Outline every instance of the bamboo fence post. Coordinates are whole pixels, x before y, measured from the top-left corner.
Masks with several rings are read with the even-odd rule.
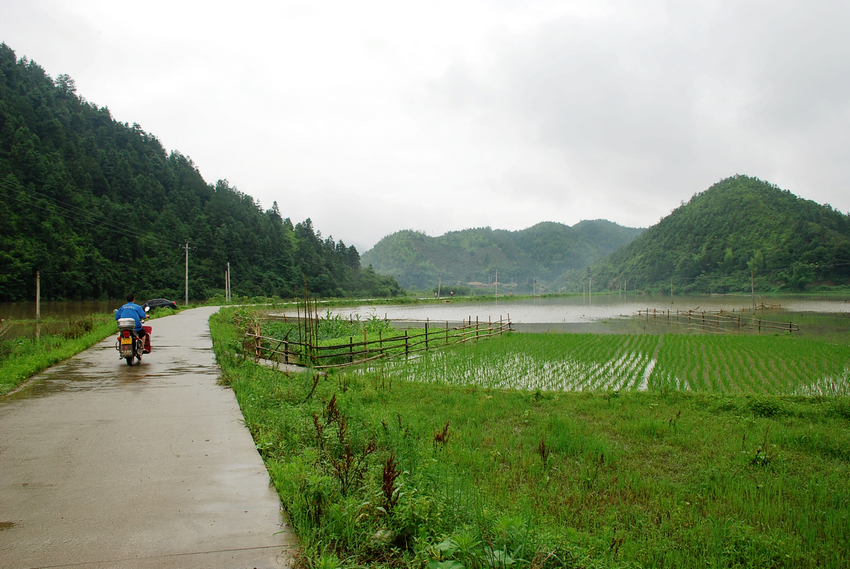
[[[353,336],[350,336],[349,350],[350,352],[350,363],[353,363]]]
[[[428,351],[429,345],[428,341],[429,323],[429,318],[426,317],[425,328],[425,350]]]
[[[476,323],[475,327],[476,335],[476,340],[478,339],[479,335],[479,318],[480,317],[476,316]]]
[[[405,331],[405,356],[407,360],[409,356],[408,331],[407,328]]]
[[[364,353],[363,357],[364,361],[367,359],[368,355],[367,331],[364,329],[363,333],[364,337]]]
[[[303,340],[301,332],[301,327],[300,306],[300,302],[296,302],[297,313],[297,317],[296,321],[298,328],[299,343],[303,343]]]
[[[446,321],[445,332],[445,342],[447,346],[449,342],[449,337],[448,335],[449,331],[449,327],[448,320]]]

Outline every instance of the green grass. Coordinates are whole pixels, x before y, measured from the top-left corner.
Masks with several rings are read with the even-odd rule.
[[[426,343],[426,328],[407,328],[402,330],[393,327],[390,322],[374,316],[364,319],[347,319],[338,314],[332,315],[328,309],[325,316],[315,321],[317,338],[313,345],[319,348],[313,352],[312,366],[318,367],[343,365],[365,359],[364,350],[369,348],[368,358],[375,358],[378,352],[384,360],[442,346],[459,343],[473,337],[481,338],[498,335],[500,323],[482,323],[479,330],[443,327],[438,324],[429,326]],[[243,328],[253,330],[260,324],[261,335],[265,338],[299,343],[305,333],[294,321],[268,320],[264,312],[249,308],[241,308],[234,312],[235,318]],[[290,344],[289,349],[299,354],[298,361],[302,363],[308,360],[301,347]],[[263,340],[264,350],[282,349],[273,341]]]
[[[19,337],[0,340],[0,396],[13,390],[34,374],[76,354],[90,347],[117,330],[113,316],[109,314],[96,314],[89,316],[70,320],[67,324],[48,321],[42,325],[43,334],[39,337]],[[51,328],[56,332],[50,334]]]
[[[612,381],[625,382],[646,359],[623,354],[659,352],[669,338],[635,337],[629,339],[592,336],[568,339],[594,379],[584,392],[494,387],[470,381],[409,381],[426,358],[413,359],[406,377],[403,368],[313,375],[285,375],[237,356],[241,340],[225,311],[211,319],[211,329],[224,380],[233,387],[249,428],[301,542],[308,566],[441,567],[844,567],[850,541],[850,398],[838,396],[775,396],[758,389],[705,389],[695,392],[662,388],[611,390]],[[707,344],[708,353],[758,354],[765,350],[792,358],[801,354],[779,337],[763,344]],[[488,358],[508,350],[510,343],[498,339],[437,353],[446,354],[490,350]],[[518,334],[522,351],[534,358],[563,349],[556,339],[542,335],[537,351]],[[684,347],[672,345],[671,354],[690,353],[702,335]],[[735,379],[712,381],[709,373],[706,385],[735,385]],[[735,358],[725,355],[721,369],[736,367]],[[546,366],[528,369],[528,378],[547,371]]]
[[[65,320],[48,319],[41,324],[41,334],[38,338],[33,331],[14,337],[0,337],[0,397],[14,390],[33,375],[74,355],[87,349],[108,336],[117,333],[117,329],[113,314],[93,314],[82,317],[75,317]],[[16,326],[21,329],[34,330],[36,324],[32,321],[15,321]],[[150,320],[173,313],[161,310],[148,316]]]
[[[384,365],[384,372],[395,379],[403,378],[450,385],[554,391],[621,390],[685,390],[698,392],[791,395],[795,394],[850,395],[850,346],[817,340],[796,338],[788,335],[770,336],[692,335],[674,334],[660,335],[526,334],[514,333],[472,345],[432,352],[408,362],[398,361]]]

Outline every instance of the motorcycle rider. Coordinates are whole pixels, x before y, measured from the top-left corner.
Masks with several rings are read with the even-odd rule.
[[[150,353],[150,338],[143,326],[142,322],[147,316],[143,308],[135,303],[135,295],[131,293],[126,296],[127,303],[119,308],[115,314],[115,320],[122,318],[133,318],[135,322],[135,330],[138,336],[144,340],[144,353]]]

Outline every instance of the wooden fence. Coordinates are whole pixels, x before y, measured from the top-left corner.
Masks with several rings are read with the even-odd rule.
[[[703,331],[726,333],[748,331],[761,333],[762,331],[777,330],[787,331],[791,333],[800,331],[799,325],[792,322],[780,322],[767,320],[740,312],[708,311],[697,311],[693,310],[681,311],[650,309],[638,310],[638,317],[654,323],[673,325],[686,325],[690,329],[697,329]]]
[[[349,342],[332,345],[321,345],[317,342],[305,342],[267,337],[248,330],[245,334],[246,341],[250,343],[256,359],[262,359],[320,369],[343,367],[361,364],[383,358],[408,357],[412,354],[475,340],[491,338],[513,330],[510,318],[506,320],[500,317],[498,321],[464,321],[460,326],[450,327],[449,322],[436,326],[429,320],[424,321],[424,330],[418,329],[387,337],[380,332],[370,338],[365,330],[362,339],[351,336]]]

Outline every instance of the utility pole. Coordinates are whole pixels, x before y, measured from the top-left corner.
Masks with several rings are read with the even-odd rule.
[[[498,270],[496,270],[495,290],[495,296],[497,299],[498,295]]]
[[[589,303],[592,304],[592,277],[590,277],[589,280],[588,290],[589,296]]]
[[[37,324],[36,329],[37,335],[37,339],[40,339],[40,273],[38,270],[36,273],[36,316]]]
[[[37,323],[40,323],[40,271],[36,271],[36,317]]]
[[[671,305],[672,305],[674,301],[673,300],[673,280],[671,277]]]
[[[230,272],[230,264],[231,263],[227,262],[226,285],[226,301],[229,302],[231,301],[231,295]]]
[[[185,244],[182,248],[184,248],[185,252],[185,284],[184,305],[188,307],[188,261],[189,243],[186,239]]]

